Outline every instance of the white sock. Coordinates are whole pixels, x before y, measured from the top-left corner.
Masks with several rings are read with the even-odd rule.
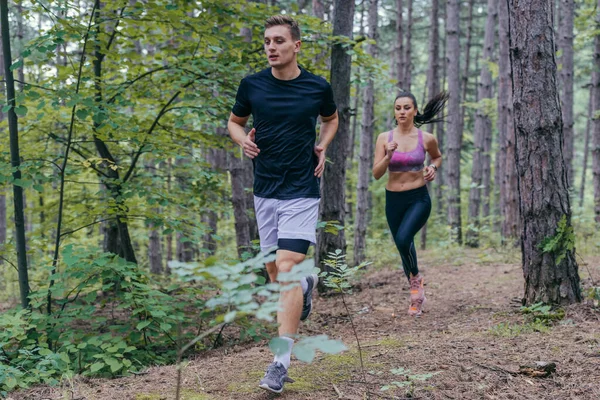
[[[288,350],[285,352],[280,353],[282,354],[276,354],[274,358],[274,362],[279,362],[284,365],[285,369],[289,369],[291,358],[292,347],[294,342],[292,338],[287,337],[283,336],[278,337],[284,340],[288,343]]]
[[[300,281],[300,282],[302,289],[302,293],[304,294],[306,293],[308,289],[308,285],[306,277],[302,277]]]

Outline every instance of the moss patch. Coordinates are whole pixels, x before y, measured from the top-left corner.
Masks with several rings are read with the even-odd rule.
[[[355,349],[342,354],[326,355],[310,364],[294,364],[290,372],[290,377],[296,381],[292,384],[287,384],[285,388],[286,392],[314,392],[329,387],[333,384],[341,382],[349,379],[355,374],[360,373],[360,361],[358,353]],[[233,383],[228,386],[228,391],[239,393],[251,393],[257,390],[259,380],[263,377],[264,371],[260,370],[258,371],[254,370],[246,373],[245,377],[242,381]],[[368,362],[368,348],[367,351],[363,351],[363,359],[366,370],[375,368],[381,366],[380,364]]]

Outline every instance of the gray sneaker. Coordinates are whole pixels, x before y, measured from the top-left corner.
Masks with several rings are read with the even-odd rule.
[[[308,285],[307,290],[303,295],[303,307],[300,319],[302,321],[306,320],[310,314],[312,310],[312,292],[314,288],[318,283],[318,275],[314,274],[310,274],[312,275],[306,277],[307,285]]]
[[[293,383],[294,381],[287,376],[287,370],[284,365],[278,362],[272,362],[268,367],[264,377],[260,380],[259,387],[261,388],[270,391],[274,393],[281,393],[285,382]]]

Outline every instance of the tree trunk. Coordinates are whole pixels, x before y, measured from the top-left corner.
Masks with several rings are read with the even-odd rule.
[[[574,234],[572,229],[570,203],[565,165],[562,155],[562,119],[556,79],[557,69],[554,57],[555,52],[552,20],[553,10],[548,0],[509,0],[509,23],[510,57],[513,76],[513,103],[515,120],[519,201],[522,223],[521,243],[525,286],[524,304],[532,304],[537,302],[567,304],[581,301],[580,283],[574,249]]]
[[[168,261],[174,260],[173,251],[173,233],[171,232],[165,237],[166,245],[166,254],[167,266],[165,269],[165,274],[167,275],[171,273],[171,271],[168,265]],[[172,173],[173,167],[171,157],[167,161],[167,191],[170,192],[171,188]]]
[[[444,165],[437,181],[436,188],[437,212],[443,219],[447,219],[447,206],[445,192],[447,177],[447,171]],[[441,80],[439,89],[446,88],[447,64],[445,55],[446,53],[446,40],[441,40],[440,34],[440,28],[437,22],[434,29],[438,32],[439,42],[442,47],[441,52],[442,58],[439,58],[439,64],[441,71],[441,75],[437,80]],[[439,148],[443,156],[447,156],[445,121],[441,121],[435,124],[438,143]],[[442,12],[441,19],[443,22],[442,31],[445,32],[445,28],[446,20],[445,16],[446,12],[446,5],[444,1],[440,4],[440,0],[432,0],[432,11],[437,10]],[[444,109],[444,115],[447,115],[447,111]],[[438,17],[436,15],[436,21],[439,21]],[[434,95],[430,93],[430,97]],[[443,7],[440,10],[440,5]]]
[[[440,90],[439,74],[438,71],[440,66],[439,51],[439,0],[432,0],[431,7],[431,26],[429,40],[429,52],[427,76],[426,94],[423,99],[424,105],[428,99],[437,94]],[[421,249],[425,251],[427,239],[427,222],[421,230]],[[435,127],[438,126],[437,132],[439,148],[443,152],[441,145],[443,142],[440,138],[440,133],[439,124],[432,124],[430,133],[434,134]],[[441,191],[441,183],[440,178],[444,175],[440,173],[437,180],[432,184],[428,184],[429,188],[433,187]],[[437,197],[438,206],[442,203],[440,197]]]
[[[583,163],[581,183],[579,197],[579,206],[583,208],[584,198],[586,177],[587,173],[588,161],[589,148],[591,133],[591,122],[593,118],[594,109],[593,102],[593,83],[590,86],[590,94],[588,104],[588,116],[586,124],[585,137],[585,141],[583,159]]]
[[[324,19],[325,9],[321,0],[312,0],[312,14],[316,17],[322,20]]]
[[[7,111],[10,142],[11,164],[14,170],[13,175],[14,180],[21,179],[20,164],[20,157],[18,137],[18,123],[17,116],[15,112],[15,89],[13,73],[10,69],[12,62],[9,25],[8,24],[8,7],[7,0],[0,0],[0,24],[1,30],[4,67],[4,73],[6,84],[6,95],[7,103],[11,108]],[[29,307],[29,287],[24,215],[23,194],[22,187],[13,184],[14,219],[15,227],[19,285],[20,291],[21,305],[24,309]]]
[[[241,260],[243,253],[249,249],[251,243],[249,225],[249,219],[247,213],[247,201],[245,192],[244,171],[244,160],[239,155],[239,148],[234,152],[229,152],[228,169],[231,176],[231,184],[232,202],[234,213],[236,239],[236,243],[238,252],[238,256]]]
[[[471,247],[479,247],[479,230],[481,226],[480,215],[482,186],[484,182],[484,177],[486,173],[489,175],[489,159],[486,161],[486,139],[491,137],[492,124],[487,105],[488,101],[492,96],[492,77],[489,66],[493,53],[497,12],[496,5],[498,0],[488,0],[486,26],[484,38],[483,61],[480,74],[477,97],[478,105],[475,122],[474,135],[474,147],[469,204],[469,227],[466,236],[466,244]]]
[[[403,58],[404,62],[404,66],[405,70],[403,75],[404,81],[404,85],[407,91],[411,91],[412,79],[412,61],[411,63],[412,55],[412,43],[413,15],[413,0],[408,0],[408,8],[407,6],[408,20],[406,34],[406,40],[405,53]]]
[[[469,77],[470,65],[470,55],[472,43],[473,19],[473,12],[474,4],[475,0],[469,0],[468,7],[468,16],[464,59],[465,61],[464,68],[462,76],[462,86],[461,84],[462,91],[461,102],[467,102],[467,94]],[[464,123],[465,119],[466,107],[462,106],[461,109],[461,131],[464,131]]]
[[[121,211],[115,214],[116,220],[109,222],[106,232],[109,236],[105,239],[108,246],[106,250],[117,254],[130,262],[137,263],[126,220],[127,216]],[[101,123],[94,121],[93,129],[94,131],[94,142],[97,150],[100,157],[108,161],[103,163],[105,168],[106,174],[109,178],[104,184],[117,205],[123,205],[121,179],[118,171],[109,167],[118,164],[112,155],[106,143],[97,136],[96,132]],[[102,43],[96,41],[93,63],[95,92],[95,99],[98,109],[102,110],[103,88],[103,74],[102,65],[105,55],[105,51],[102,47]],[[96,38],[100,37],[100,30],[102,26],[100,22],[101,2],[96,0],[96,9],[95,13],[96,27]]]
[[[594,210],[596,223],[600,223],[600,118],[597,117],[593,119],[592,138],[592,170],[594,194]],[[594,41],[594,65],[592,75],[593,108],[595,114],[600,108],[600,34],[596,34]],[[600,29],[600,13],[597,13],[596,20],[596,29]],[[598,9],[600,9],[600,0],[598,0]]]
[[[154,274],[162,274],[163,272],[162,249],[160,233],[154,224],[149,224],[148,228],[149,230],[148,253],[150,272]],[[148,174],[153,174],[153,164],[151,161],[147,161],[145,167]],[[161,213],[160,208],[157,207],[152,209],[152,213],[159,216]]]
[[[396,39],[394,59],[395,59],[395,64],[396,78],[398,82],[397,85],[399,91],[406,90],[405,84],[406,84],[404,75],[405,71],[404,48],[404,38],[403,15],[403,0],[396,0],[396,9],[397,13],[396,24]]]
[[[362,126],[362,131],[360,139],[360,148],[357,193],[357,206],[355,227],[354,248],[354,263],[358,265],[365,260],[366,234],[368,223],[369,209],[368,205],[369,187],[371,180],[371,172],[373,160],[374,116],[374,78],[369,76],[364,92],[364,96]],[[378,0],[369,0],[369,6],[368,19],[369,39],[374,40],[376,44],[369,44],[367,51],[373,58],[377,58],[377,49],[378,33],[377,35]]]
[[[7,220],[6,197],[5,186],[0,189],[0,248],[4,248],[6,242],[7,236]],[[2,46],[0,46],[0,82],[0,97],[6,98],[6,94],[4,80],[5,72],[4,59],[2,51]],[[0,108],[0,123],[3,123],[5,119],[5,114]],[[3,266],[4,260],[0,257],[0,266]]]
[[[498,151],[496,155],[496,167],[495,184],[498,194],[498,208],[496,213],[500,226],[501,235],[504,241],[508,239],[509,243],[518,237],[520,228],[520,221],[518,199],[517,174],[515,160],[515,133],[513,111],[512,88],[512,75],[509,52],[509,37],[508,6],[506,1],[500,1],[498,10],[499,54],[498,119]]]
[[[325,168],[323,179],[323,194],[321,203],[320,216],[321,221],[336,221],[340,226],[345,226],[345,197],[346,163],[350,122],[350,93],[351,57],[340,43],[333,46],[331,56],[331,84],[338,110],[339,122],[337,134],[328,149],[327,154],[332,163]],[[335,0],[334,5],[333,31],[334,35],[352,38],[353,22],[355,1]],[[326,259],[329,253],[339,249],[346,251],[345,232],[342,228],[337,234],[322,231],[317,239],[316,265],[320,267],[322,261]]]
[[[459,61],[460,48],[459,39],[459,0],[449,0],[447,4],[446,48],[446,59],[448,67],[447,74],[449,94],[448,108],[447,143],[447,161],[446,166],[447,176],[448,222],[452,230],[453,240],[462,245],[460,182],[460,165],[462,141],[460,105],[460,84]]]
[[[19,48],[22,49],[24,48],[24,37],[23,14],[23,7],[21,1],[15,3],[16,9],[17,33],[17,40]],[[17,71],[18,81],[19,79],[18,87],[20,92],[23,92],[25,79],[24,72],[24,63],[18,67]]]
[[[574,53],[573,42],[574,20],[575,7],[574,0],[561,0],[561,5],[560,10],[561,14],[560,31],[560,47],[562,51],[561,63],[562,103],[564,142],[563,151],[569,187],[573,189],[574,183],[573,178],[574,128],[574,117],[573,113],[574,93]]]

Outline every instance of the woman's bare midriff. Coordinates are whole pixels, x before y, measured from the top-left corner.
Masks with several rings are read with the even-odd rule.
[[[423,171],[411,172],[390,172],[388,169],[388,174],[389,176],[386,188],[388,191],[399,192],[416,189],[421,187],[426,184],[425,180],[423,177]]]

